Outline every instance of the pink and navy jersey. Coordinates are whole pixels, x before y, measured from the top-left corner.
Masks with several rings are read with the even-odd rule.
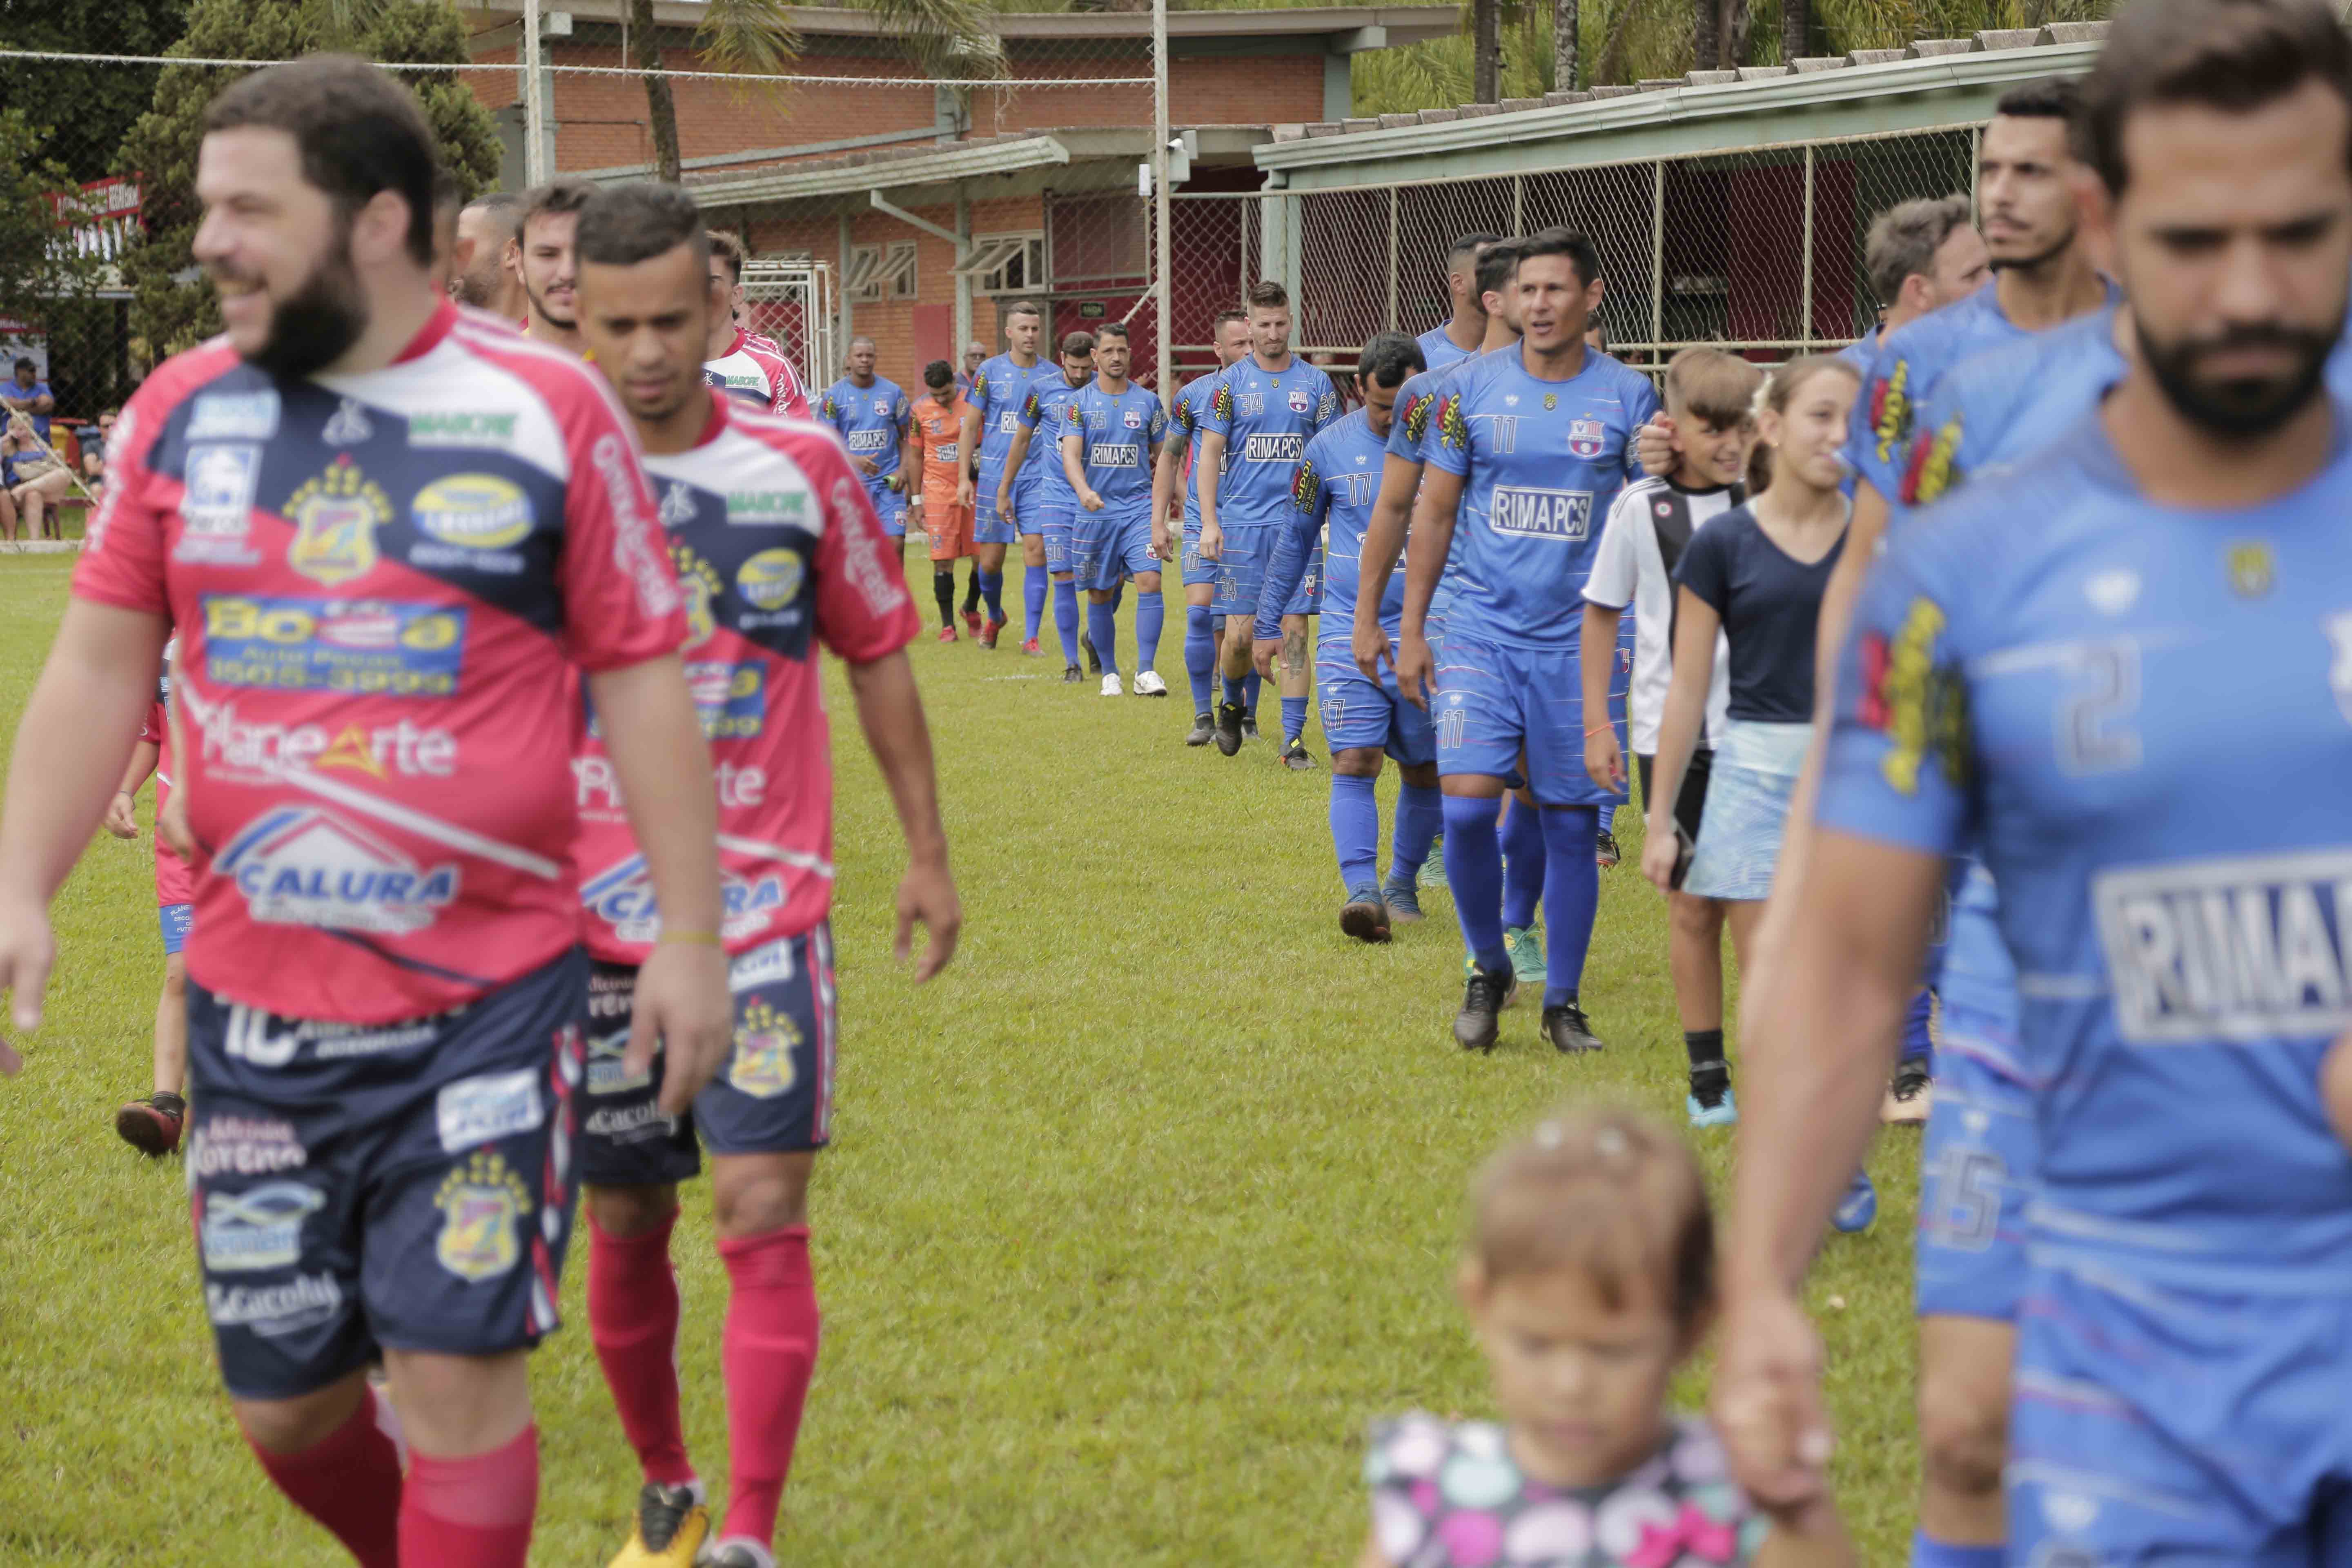
[[[754,407],[799,419],[812,418],[811,404],[798,374],[779,346],[771,340],[751,335],[739,329],[730,348],[719,357],[705,363],[705,379],[709,384]]]
[[[817,654],[819,643],[853,663],[867,663],[906,647],[919,625],[869,499],[829,426],[760,415],[726,397],[713,396],[709,422],[691,449],[646,458],[687,609],[686,666],[719,781],[724,942],[732,953],[812,931],[829,911],[833,880],[831,752]],[[623,811],[619,786],[593,716],[575,763],[586,942],[593,957],[611,963],[642,963],[660,930],[651,881]]]
[[[177,759],[194,837],[210,856],[197,876],[188,972],[205,989],[287,1017],[362,1025],[456,1008],[543,964],[579,941],[571,782],[575,674],[630,666],[676,650],[684,625],[633,437],[602,381],[569,355],[467,323],[446,302],[395,363],[362,375],[273,378],[215,341],[160,366],[126,407],[109,451],[109,480],[73,582],[79,597],[170,619],[177,629],[182,738],[195,752]]]

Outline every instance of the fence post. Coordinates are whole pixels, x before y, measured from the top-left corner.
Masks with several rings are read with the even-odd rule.
[[[1664,276],[1663,266],[1664,204],[1665,190],[1665,161],[1660,158],[1654,165],[1652,244],[1653,258],[1651,285],[1652,305],[1652,358],[1654,363],[1660,353],[1656,346],[1664,342],[1663,317]]]
[[[1809,143],[1804,150],[1804,205],[1802,236],[1802,279],[1801,292],[1801,324],[1800,337],[1807,352],[1811,350],[1813,335],[1813,270],[1815,259],[1815,201],[1816,155],[1814,147]]]
[[[1153,167],[1155,254],[1148,273],[1156,279],[1156,381],[1163,408],[1172,410],[1176,382],[1172,363],[1172,280],[1171,273],[1171,240],[1170,144],[1172,134],[1169,116],[1167,0],[1152,0],[1151,39],[1154,87],[1154,138]]]
[[[966,343],[971,341],[973,331],[973,279],[970,272],[963,269],[971,258],[972,237],[970,198],[962,182],[958,183],[954,208],[955,239],[954,349],[953,363],[961,364]]]
[[[525,131],[525,181],[530,188],[545,184],[548,175],[539,0],[523,0],[524,39],[523,44]]]
[[[1512,196],[1510,234],[1522,235],[1526,232],[1524,219],[1525,175],[1515,174],[1511,179],[1511,189]]]
[[[1398,329],[1399,304],[1399,192],[1393,184],[1387,190],[1388,206],[1385,329],[1392,331]]]
[[[854,302],[845,283],[851,272],[854,240],[851,217],[845,212],[837,219],[841,285],[838,290],[839,334],[845,354],[850,340],[855,334],[854,319]]]
[[[1971,126],[1969,132],[1969,198],[1971,216],[1976,215],[1979,191],[1979,173],[1980,162],[1982,127]]]

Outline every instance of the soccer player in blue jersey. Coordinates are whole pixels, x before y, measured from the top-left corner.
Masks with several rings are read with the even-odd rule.
[[[1416,879],[1442,819],[1433,734],[1426,710],[1401,700],[1391,671],[1382,679],[1369,679],[1357,670],[1349,655],[1361,543],[1382,476],[1397,396],[1404,383],[1425,367],[1419,346],[1401,333],[1379,333],[1361,350],[1356,377],[1365,405],[1309,441],[1293,480],[1293,514],[1276,540],[1255,623],[1255,658],[1261,670],[1269,668],[1281,646],[1280,608],[1301,580],[1319,541],[1325,552],[1325,595],[1317,653],[1317,675],[1325,739],[1332,749],[1331,827],[1345,899],[1339,921],[1342,931],[1363,942],[1387,942],[1392,921],[1419,921]],[[1387,880],[1379,879],[1376,784],[1384,753],[1397,759],[1402,780]],[[1403,583],[1389,573],[1374,611],[1391,628],[1402,615]]]
[[[1424,369],[1438,370],[1482,353],[1487,331],[1487,313],[1477,280],[1477,258],[1483,250],[1497,242],[1501,237],[1486,232],[1472,232],[1457,237],[1448,253],[1445,280],[1453,311],[1447,321],[1422,334],[1417,341],[1424,359]]]
[[[1252,288],[1248,300],[1252,353],[1223,372],[1200,421],[1201,441],[1192,482],[1201,510],[1200,554],[1218,568],[1213,614],[1240,620],[1239,635],[1228,635],[1223,649],[1223,699],[1217,710],[1216,745],[1222,753],[1234,756],[1242,745],[1243,684],[1253,665],[1250,634],[1275,529],[1289,506],[1290,480],[1307,440],[1339,418],[1338,394],[1327,374],[1290,352],[1292,320],[1287,293],[1280,284],[1267,279]],[[1306,615],[1286,614],[1282,697],[1286,739],[1282,760],[1296,770],[1313,766],[1300,737],[1313,678],[1305,656]]]
[[[1990,250],[1971,221],[1969,198],[1958,195],[1905,201],[1876,215],[1864,240],[1864,270],[1874,295],[1885,304],[1884,319],[1875,329],[1838,353],[1866,378],[1872,373],[1878,350],[1890,336],[1916,320],[1976,293],[1985,283],[1990,264]]]
[[[1586,348],[1581,336],[1603,293],[1596,249],[1581,234],[1555,227],[1522,243],[1515,285],[1522,337],[1518,349],[1485,356],[1463,369],[1441,396],[1412,524],[1397,667],[1400,691],[1410,700],[1425,701],[1433,680],[1446,837],[1445,869],[1474,962],[1454,1036],[1465,1048],[1492,1049],[1517,984],[1504,943],[1497,816],[1506,780],[1523,760],[1545,844],[1548,943],[1543,1034],[1562,1052],[1599,1049],[1578,994],[1597,903],[1597,811],[1623,798],[1593,784],[1583,766],[1583,714],[1577,665],[1582,590],[1605,513],[1633,466],[1633,435],[1658,406],[1648,378]],[[1426,636],[1426,616],[1445,560],[1462,550],[1464,579],[1446,619],[1444,666],[1438,668]]]
[[[1065,335],[1060,346],[1060,377],[1034,382],[1018,416],[1020,428],[1006,460],[1008,475],[1018,473],[1013,506],[1026,552],[1034,535],[1044,574],[1051,574],[1055,626],[1066,661],[1063,682],[1075,685],[1083,679],[1077,660],[1080,633],[1072,554],[1072,533],[1077,501],[1062,465],[1059,434],[1067,404],[1093,379],[1094,336],[1088,331],[1076,331]],[[1034,634],[1023,651],[1034,651]],[[1001,488],[1000,503],[1008,498]]]
[[[906,485],[910,475],[919,483],[919,462],[915,459],[911,438],[912,404],[899,386],[877,374],[877,349],[873,338],[860,334],[850,341],[845,376],[827,388],[818,405],[818,416],[841,436],[885,531],[900,552],[901,575],[908,509]]]
[[[1095,351],[1096,378],[1064,408],[1061,440],[1065,473],[1078,500],[1073,535],[1076,581],[1088,592],[1090,637],[1105,665],[1100,695],[1112,698],[1123,694],[1116,655],[1113,595],[1123,576],[1136,583],[1137,696],[1166,697],[1167,687],[1153,667],[1165,614],[1150,511],[1151,477],[1167,429],[1167,417],[1157,397],[1128,381],[1130,349],[1126,325],[1113,321],[1097,329]]]
[[[2019,970],[2019,1064],[2029,1079],[2041,1170],[2020,1294],[2006,1546],[1919,1559],[1940,1563],[2339,1563],[2351,1545],[2352,1409],[2342,1395],[2352,1163],[2322,1113],[2317,1075],[2348,1008],[2338,895],[2352,820],[2336,787],[2352,707],[2352,549],[2341,523],[2352,501],[2351,412],[2321,391],[2352,274],[2352,48],[2332,14],[2307,0],[2151,0],[2120,13],[2084,93],[2090,159],[2105,188],[2116,273],[2130,295],[2131,353],[2096,413],[2005,473],[1979,477],[1894,537],[1866,591],[1846,658],[1809,868],[1779,957],[1785,974],[1752,1015],[1749,1048],[1770,1039],[1773,1068],[1748,1080],[1717,1419],[1749,1492],[1780,1505],[1817,1488],[1828,1445],[1817,1389],[1819,1352],[1794,1292],[1843,1174],[1868,1135],[1873,1087],[1951,853],[1975,845],[2002,891],[2000,932]],[[2213,757],[2251,757],[2226,819],[2209,812]]]
[[[1181,578],[1186,602],[1185,660],[1195,712],[1194,723],[1185,741],[1190,747],[1209,744],[1214,732],[1213,684],[1219,664],[1224,626],[1212,612],[1217,568],[1201,557],[1198,546],[1199,515],[1197,496],[1190,479],[1197,462],[1201,419],[1220,373],[1249,353],[1248,315],[1242,310],[1229,307],[1213,319],[1212,334],[1219,368],[1188,383],[1178,391],[1170,410],[1171,439],[1165,443],[1154,476],[1153,508],[1160,560],[1173,559],[1165,546],[1168,520],[1181,515]],[[1258,679],[1254,669],[1244,690],[1244,734],[1253,733]]]
[[[1003,565],[1007,547],[1015,540],[1015,521],[999,510],[1005,479],[1013,471],[1006,461],[1019,430],[1018,416],[1034,383],[1052,381],[1058,368],[1038,353],[1044,329],[1043,307],[1025,299],[1006,309],[1003,324],[1009,352],[983,362],[972,374],[959,458],[973,479],[975,571],[987,617],[980,635],[981,647],[992,650],[1007,619],[1002,606]],[[1044,606],[1043,538],[1038,539],[1035,563],[1027,564],[1024,589],[1029,642],[1035,643]]]

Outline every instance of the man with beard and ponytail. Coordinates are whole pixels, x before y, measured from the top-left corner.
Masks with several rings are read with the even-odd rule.
[[[526,195],[516,243],[516,265],[527,307],[523,326],[527,337],[578,356],[584,353],[576,319],[576,265],[574,241],[579,212],[594,193],[594,186],[582,181],[562,180],[536,188]]]
[[[1816,1493],[1831,1443],[1820,1405],[1820,1352],[1794,1291],[1873,1121],[1876,1089],[1951,854],[1975,847],[2001,891],[1995,940],[2015,966],[2011,1105],[2031,1140],[2030,1205],[2020,1214],[2000,1157],[1922,1194],[1927,1226],[2013,1258],[2014,1396],[2006,1428],[2006,1543],[1918,1542],[1915,1564],[2335,1563],[2346,1560],[2352,1429],[2341,1394],[2352,1167],[2321,1102],[2321,1065],[2347,1015],[2339,893],[2352,817],[2335,786],[2352,708],[2352,552],[2340,522],[2352,500],[2351,411],[2323,390],[2352,278],[2352,49],[2334,15],[2308,0],[2151,0],[2121,12],[2083,89],[2085,156],[2105,193],[2090,212],[2131,302],[2125,319],[2066,329],[2079,357],[2107,371],[2074,391],[2075,421],[1979,452],[1974,478],[1896,533],[1866,585],[1843,663],[1806,874],[1789,908],[1776,978],[1748,1012],[1748,1082],[1716,1421],[1750,1495],[1786,1507]],[[2210,811],[2215,757],[2255,757],[2226,816]]]
[[[0,827],[0,973],[22,1029],[37,1026],[55,949],[45,910],[89,840],[152,698],[167,635],[176,631],[175,721],[186,739],[173,808],[195,878],[187,965],[191,1209],[220,1365],[238,1425],[269,1479],[366,1568],[523,1568],[540,1470],[524,1352],[552,1329],[572,1205],[570,1162],[586,1001],[571,755],[584,687],[665,915],[664,944],[641,971],[630,1058],[642,1071],[660,1039],[680,1110],[724,1057],[730,1037],[712,772],[677,652],[687,629],[631,435],[604,386],[571,358],[467,320],[430,281],[433,134],[407,90],[362,60],[320,56],[249,74],[212,101],[196,163],[194,257],[218,289],[224,335],[161,364],[124,410],[71,601],[19,729]],[[379,1355],[389,1375],[390,1407],[367,1382]]]
[[[688,595],[689,670],[720,672],[702,712],[718,763],[720,845],[730,894],[721,937],[732,960],[735,1040],[722,1068],[683,1115],[662,1115],[663,1058],[637,1074],[622,1070],[631,992],[664,927],[643,896],[642,860],[593,730],[580,758],[588,946],[596,964],[591,993],[591,1058],[580,1166],[590,1226],[589,1319],[598,1355],[645,1477],[632,1537],[614,1568],[771,1568],[776,1517],[818,1348],[819,1315],[810,1264],[806,1194],[817,1152],[829,1141],[836,1027],[830,924],[833,856],[828,727],[821,694],[821,647],[843,657],[860,723],[899,812],[911,865],[898,890],[900,957],[919,921],[930,938],[914,978],[927,980],[950,959],[960,925],[925,718],[905,648],[919,622],[849,457],[828,427],[760,413],[701,384],[701,334],[726,319],[725,284],[704,270],[704,225],[690,195],[649,182],[604,190],[581,216],[582,328],[637,427],[648,471],[664,489],[670,553]],[[704,1489],[687,1455],[676,1366],[680,1300],[669,1255],[680,1182],[699,1173],[701,1144],[710,1148],[717,1243],[730,1285],[722,1343],[731,1495],[715,1549],[697,1557],[709,1524]],[[748,715],[729,676],[757,673]]]

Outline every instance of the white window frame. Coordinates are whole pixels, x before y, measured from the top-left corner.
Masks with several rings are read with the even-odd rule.
[[[987,295],[1027,294],[1046,292],[1045,234],[1040,230],[977,236],[973,241],[969,259],[955,270],[972,277],[974,291]],[[1006,268],[1015,261],[1023,262],[1021,280],[1010,282],[1005,276]]]
[[[917,246],[913,240],[900,240],[880,245],[853,245],[844,286],[848,297],[856,302],[875,303],[888,300],[912,300],[918,297]]]

